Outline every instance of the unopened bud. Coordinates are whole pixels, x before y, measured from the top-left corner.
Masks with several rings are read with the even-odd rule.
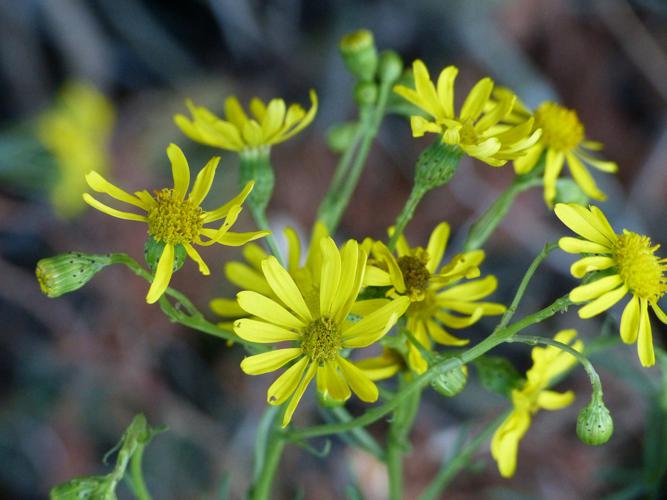
[[[332,151],[336,153],[341,153],[347,149],[352,143],[359,127],[358,122],[345,122],[332,126],[328,131],[326,137],[327,144]]]
[[[376,84],[369,82],[359,82],[355,85],[354,92],[354,98],[357,103],[361,106],[369,106],[375,104],[378,96],[378,89]]]
[[[112,263],[111,257],[107,255],[99,255],[73,252],[42,259],[36,265],[36,276],[43,293],[52,298],[77,290],[83,286],[98,272]]]
[[[474,363],[478,373],[479,379],[483,387],[489,391],[509,398],[512,390],[516,388],[521,384],[522,380],[521,376],[511,362],[505,358],[497,356],[480,356]]]
[[[158,264],[164,250],[165,244],[166,243],[157,241],[150,235],[145,242],[144,251],[144,258],[151,271],[156,272]],[[174,245],[174,259],[173,270],[174,272],[180,269],[184,264],[186,257],[186,251],[183,245],[177,244],[179,245]]]
[[[465,387],[467,380],[467,367],[463,366],[460,366],[439,374],[431,382],[432,388],[441,394],[447,397],[453,397],[459,394]]]
[[[450,180],[457,170],[463,151],[457,146],[449,145],[438,141],[427,148],[421,153],[417,160],[415,177],[415,186],[425,192],[445,184]]]
[[[601,397],[597,397],[594,395],[589,404],[581,410],[578,416],[576,432],[579,439],[586,444],[595,446],[603,444],[609,440],[613,433],[613,420]]]
[[[370,82],[374,78],[378,63],[378,56],[372,32],[368,30],[358,30],[344,36],[341,40],[339,47],[345,64],[347,68],[354,77],[363,82]]]
[[[389,50],[381,52],[378,67],[378,76],[380,81],[393,83],[399,79],[403,70],[403,62],[399,55],[396,52]]]

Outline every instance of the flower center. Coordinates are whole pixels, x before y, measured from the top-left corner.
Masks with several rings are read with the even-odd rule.
[[[428,259],[425,251],[419,257],[413,256],[404,256],[399,258],[397,262],[403,276],[407,291],[407,293],[412,301],[420,301],[424,299],[431,274],[426,268],[425,263]]]
[[[340,332],[337,324],[333,320],[323,317],[314,321],[307,326],[303,332],[301,343],[302,350],[311,360],[316,362],[320,365],[333,360],[342,346],[342,341]]]
[[[617,265],[619,274],[628,288],[638,297],[651,301],[655,301],[661,298],[667,291],[667,279],[664,274],[667,269],[667,259],[660,259],[655,253],[661,245],[652,245],[649,237],[625,230],[623,234],[619,236],[613,251],[613,257]]]
[[[193,242],[200,233],[203,223],[201,218],[202,210],[199,206],[194,205],[187,199],[181,201],[173,189],[164,188],[155,192],[156,205],[149,210],[147,216],[148,230],[155,240],[169,244],[181,244]]]
[[[477,132],[475,131],[474,124],[471,119],[468,119],[464,121],[463,120],[461,129],[459,131],[461,144],[478,144],[480,142]]]
[[[547,102],[538,107],[534,115],[536,128],[542,128],[542,141],[550,148],[560,151],[568,151],[574,149],[584,138],[584,128],[575,111],[551,102]]]

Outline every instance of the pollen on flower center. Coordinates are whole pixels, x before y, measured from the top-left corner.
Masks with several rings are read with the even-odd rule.
[[[460,142],[463,144],[475,144],[479,142],[478,135],[474,127],[474,123],[469,119],[462,122],[462,126],[459,132],[460,136]]]
[[[397,262],[403,276],[407,292],[413,301],[422,300],[427,289],[429,280],[431,275],[425,265],[426,256],[424,253],[421,258],[413,256],[404,256],[399,258]]]
[[[342,346],[341,334],[337,324],[333,320],[323,317],[312,322],[305,328],[301,342],[302,351],[312,360],[320,364],[333,360]]]
[[[616,263],[619,274],[628,288],[638,297],[652,301],[658,300],[667,292],[667,279],[664,274],[667,269],[666,260],[654,255],[661,245],[652,245],[649,237],[625,230],[618,238],[614,248],[613,257]]]
[[[551,102],[547,102],[538,107],[534,115],[536,127],[542,128],[542,141],[550,148],[560,151],[568,151],[574,149],[584,138],[584,128],[575,111]]]
[[[180,200],[178,194],[172,189],[164,188],[155,192],[156,204],[148,210],[147,217],[148,231],[156,241],[164,242],[170,244],[181,244],[193,242],[199,234],[202,228],[203,222],[201,218],[202,211],[201,207],[193,205],[188,199]]]

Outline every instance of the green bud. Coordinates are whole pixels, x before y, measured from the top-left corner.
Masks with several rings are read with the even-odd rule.
[[[400,56],[396,52],[389,50],[382,52],[379,59],[378,70],[378,76],[380,81],[393,83],[399,79],[403,70],[403,62]]]
[[[49,297],[54,298],[81,288],[98,272],[112,263],[111,257],[107,255],[99,255],[73,252],[42,259],[36,265],[36,276],[42,292]]]
[[[378,89],[376,84],[369,82],[359,82],[355,85],[354,92],[354,98],[359,106],[368,106],[372,105],[376,102],[378,95]]]
[[[567,178],[562,178],[557,180],[556,185],[556,194],[555,203],[576,203],[585,206],[587,206],[590,200],[577,183],[571,179]]]
[[[327,131],[326,139],[328,147],[335,153],[341,153],[347,149],[352,143],[359,127],[358,122],[345,122],[333,126]]]
[[[148,236],[144,248],[144,258],[150,269],[154,272],[156,271],[159,260],[162,255],[164,249],[165,243],[157,241],[151,236]],[[186,252],[184,246],[179,244],[174,246],[174,258],[173,271],[176,272],[183,266],[186,258]]]
[[[432,388],[441,394],[446,397],[453,397],[459,394],[465,387],[467,379],[467,367],[464,366],[460,366],[439,374],[431,381]]]
[[[246,202],[253,211],[257,211],[264,212],[272,196],[275,182],[275,175],[270,162],[270,149],[267,147],[244,151],[239,154],[240,164],[240,184],[242,188],[250,181],[254,181],[254,187],[247,199]]]
[[[507,397],[511,396],[511,391],[521,385],[522,377],[510,361],[505,358],[497,356],[481,356],[475,360],[474,364],[477,370],[479,379],[482,385],[487,391]]]
[[[452,178],[458,168],[463,151],[457,146],[449,145],[438,141],[427,148],[421,153],[417,161],[415,179],[415,187],[425,192],[445,184]]]
[[[606,443],[613,434],[613,420],[601,397],[597,397],[594,395],[589,404],[581,410],[578,416],[576,430],[578,438],[585,444],[596,446]]]
[[[50,492],[49,496],[51,500],[84,500],[88,499],[93,500],[99,499],[110,500],[115,500],[116,496],[112,486],[110,489],[110,479],[106,476],[89,476],[91,477],[74,478],[53,488]]]
[[[378,63],[378,56],[372,32],[368,30],[358,30],[344,36],[340,42],[339,48],[345,64],[349,72],[360,81],[369,82],[374,78]]]

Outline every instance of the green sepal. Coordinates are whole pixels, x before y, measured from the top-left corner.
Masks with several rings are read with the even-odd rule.
[[[425,193],[433,189],[441,186],[447,183],[457,171],[463,152],[458,146],[450,145],[443,143],[438,140],[430,146],[423,150],[417,159],[414,185],[414,189]]]
[[[151,236],[149,235],[145,243],[144,252],[144,257],[147,264],[153,273],[156,271],[159,261],[166,243],[157,241]],[[177,244],[179,245],[174,245],[174,259],[173,272],[177,271],[184,265],[187,254],[183,245]]]
[[[481,356],[472,363],[477,370],[479,379],[483,387],[488,391],[509,398],[513,389],[519,388],[523,383],[524,379],[522,377],[510,361],[505,358],[497,356]]]

